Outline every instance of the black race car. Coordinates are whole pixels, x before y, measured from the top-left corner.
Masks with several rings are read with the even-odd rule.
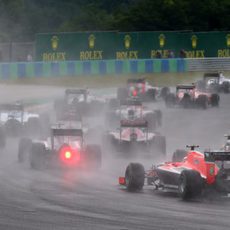
[[[104,110],[106,104],[106,100],[103,98],[98,97],[89,93],[88,89],[66,89],[64,98],[55,100],[54,104],[54,108],[56,112],[57,121],[58,120],[62,120],[63,115],[66,114],[66,111],[71,111],[71,113],[75,113],[77,117],[92,116],[100,116]]]

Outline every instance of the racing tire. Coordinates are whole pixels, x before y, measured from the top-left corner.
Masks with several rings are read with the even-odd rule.
[[[172,162],[182,162],[184,158],[187,154],[187,151],[182,149],[177,149],[173,154],[172,158]]]
[[[182,107],[186,109],[186,108],[190,108],[191,106],[191,98],[189,94],[185,93],[182,99],[181,99],[180,103],[182,106]]]
[[[46,149],[44,144],[40,143],[33,143],[31,147],[30,160],[30,165],[31,169],[40,170],[45,167],[45,159]]]
[[[85,162],[87,166],[88,166],[92,169],[100,169],[102,164],[102,156],[101,149],[99,145],[91,144],[89,145],[87,145],[85,151],[85,161],[87,162]]]
[[[0,127],[0,149],[4,149],[6,144],[6,134],[4,129],[2,128],[4,127]]]
[[[117,91],[117,99],[121,101],[123,101],[127,99],[129,95],[127,88],[118,88]]]
[[[210,100],[211,106],[214,107],[218,107],[219,106],[219,102],[220,98],[218,94],[212,94]]]
[[[200,108],[205,109],[203,110],[207,109],[208,100],[206,95],[199,95],[196,101],[197,106]]]
[[[222,84],[222,88],[221,86],[223,92],[227,94],[228,93],[230,93],[230,83],[226,81],[225,80]]]
[[[126,186],[127,190],[132,192],[137,191],[143,190],[142,189],[144,185],[145,177],[145,171],[143,165],[139,163],[130,163],[127,167],[125,173],[125,178]]]
[[[165,100],[165,104],[167,108],[171,108],[175,106],[176,102],[176,98],[174,94],[173,93],[169,93],[166,97]]]
[[[184,200],[188,200],[196,197],[200,195],[202,191],[203,185],[201,176],[199,172],[194,170],[183,170],[180,175],[178,185],[178,190],[180,197]]]
[[[145,116],[145,120],[147,121],[148,125],[148,130],[154,131],[157,127],[158,121],[157,122],[157,117],[155,113],[147,113]]]
[[[32,144],[32,140],[28,138],[24,138],[20,139],[18,147],[18,162],[21,163],[25,161],[26,155],[28,152],[29,154]]]
[[[152,141],[153,147],[154,149],[157,154],[165,156],[166,154],[166,140],[165,136],[157,135],[154,138],[153,143]]]
[[[168,94],[170,93],[170,88],[168,87],[164,87],[161,89],[160,96],[161,98],[165,99]]]
[[[156,95],[157,93],[155,89],[149,89],[146,93],[146,100],[149,101],[155,101],[156,99]]]
[[[11,136],[12,137],[16,137],[22,134],[22,125],[18,120],[14,119],[9,119],[5,124],[5,128],[7,135]]]

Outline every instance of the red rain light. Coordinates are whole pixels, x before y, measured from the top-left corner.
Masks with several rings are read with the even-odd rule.
[[[66,145],[65,145],[61,147],[59,151],[59,154],[61,162],[62,162],[66,165],[72,166],[70,165],[76,165],[80,160],[80,154],[76,149],[72,149],[70,146]]]
[[[119,177],[119,184],[121,185],[125,185],[126,184],[125,179],[125,177]]]

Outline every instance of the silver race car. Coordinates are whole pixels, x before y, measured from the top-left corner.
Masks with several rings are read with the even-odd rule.
[[[29,135],[41,135],[45,133],[46,132],[46,128],[49,123],[49,119],[48,115],[42,114],[44,115],[41,115],[37,113],[31,113],[26,111],[23,104],[19,103],[14,103],[16,104],[1,104],[0,107],[0,121],[3,128],[6,134],[10,136]]]
[[[43,140],[33,140],[26,138],[22,138],[19,143],[18,152],[18,158],[19,162],[23,162],[29,159],[29,163],[32,169],[40,169],[53,167],[86,168],[93,168],[93,169],[101,167],[101,151],[100,146],[93,144],[89,145],[85,145],[82,128],[77,125],[77,123],[72,124],[68,122],[59,123],[51,127],[51,135],[47,139]]]

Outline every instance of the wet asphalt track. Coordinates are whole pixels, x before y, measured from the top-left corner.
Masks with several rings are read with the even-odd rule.
[[[0,161],[0,229],[56,229],[108,230],[159,229],[191,229],[195,230],[202,229],[213,230],[230,229],[230,199],[210,197],[198,199],[190,202],[183,202],[175,194],[154,192],[148,186],[140,193],[128,193],[117,185],[117,177],[123,173],[126,165],[131,160],[125,159],[116,159],[116,157],[110,157],[109,151],[105,151],[102,169],[97,172],[61,171],[31,171],[27,165],[18,165],[17,160],[17,140],[10,139],[7,148],[1,152]],[[154,104],[150,106],[162,108],[164,118],[161,132],[166,135],[168,144],[168,160],[171,156],[170,153],[177,148],[181,148],[187,144],[200,144],[202,148],[218,148],[224,141],[223,134],[228,133],[230,126],[229,114],[230,110],[230,95],[222,95],[220,108],[212,108],[205,111],[197,110],[165,109],[163,104],[159,103]],[[1,100],[10,100],[10,87],[1,87]],[[21,98],[30,96],[26,91],[19,87],[12,86]],[[59,93],[60,89],[44,90],[42,95],[49,94],[55,95]],[[148,167],[157,159],[140,159]],[[30,88],[30,93],[39,94],[40,88]]]

